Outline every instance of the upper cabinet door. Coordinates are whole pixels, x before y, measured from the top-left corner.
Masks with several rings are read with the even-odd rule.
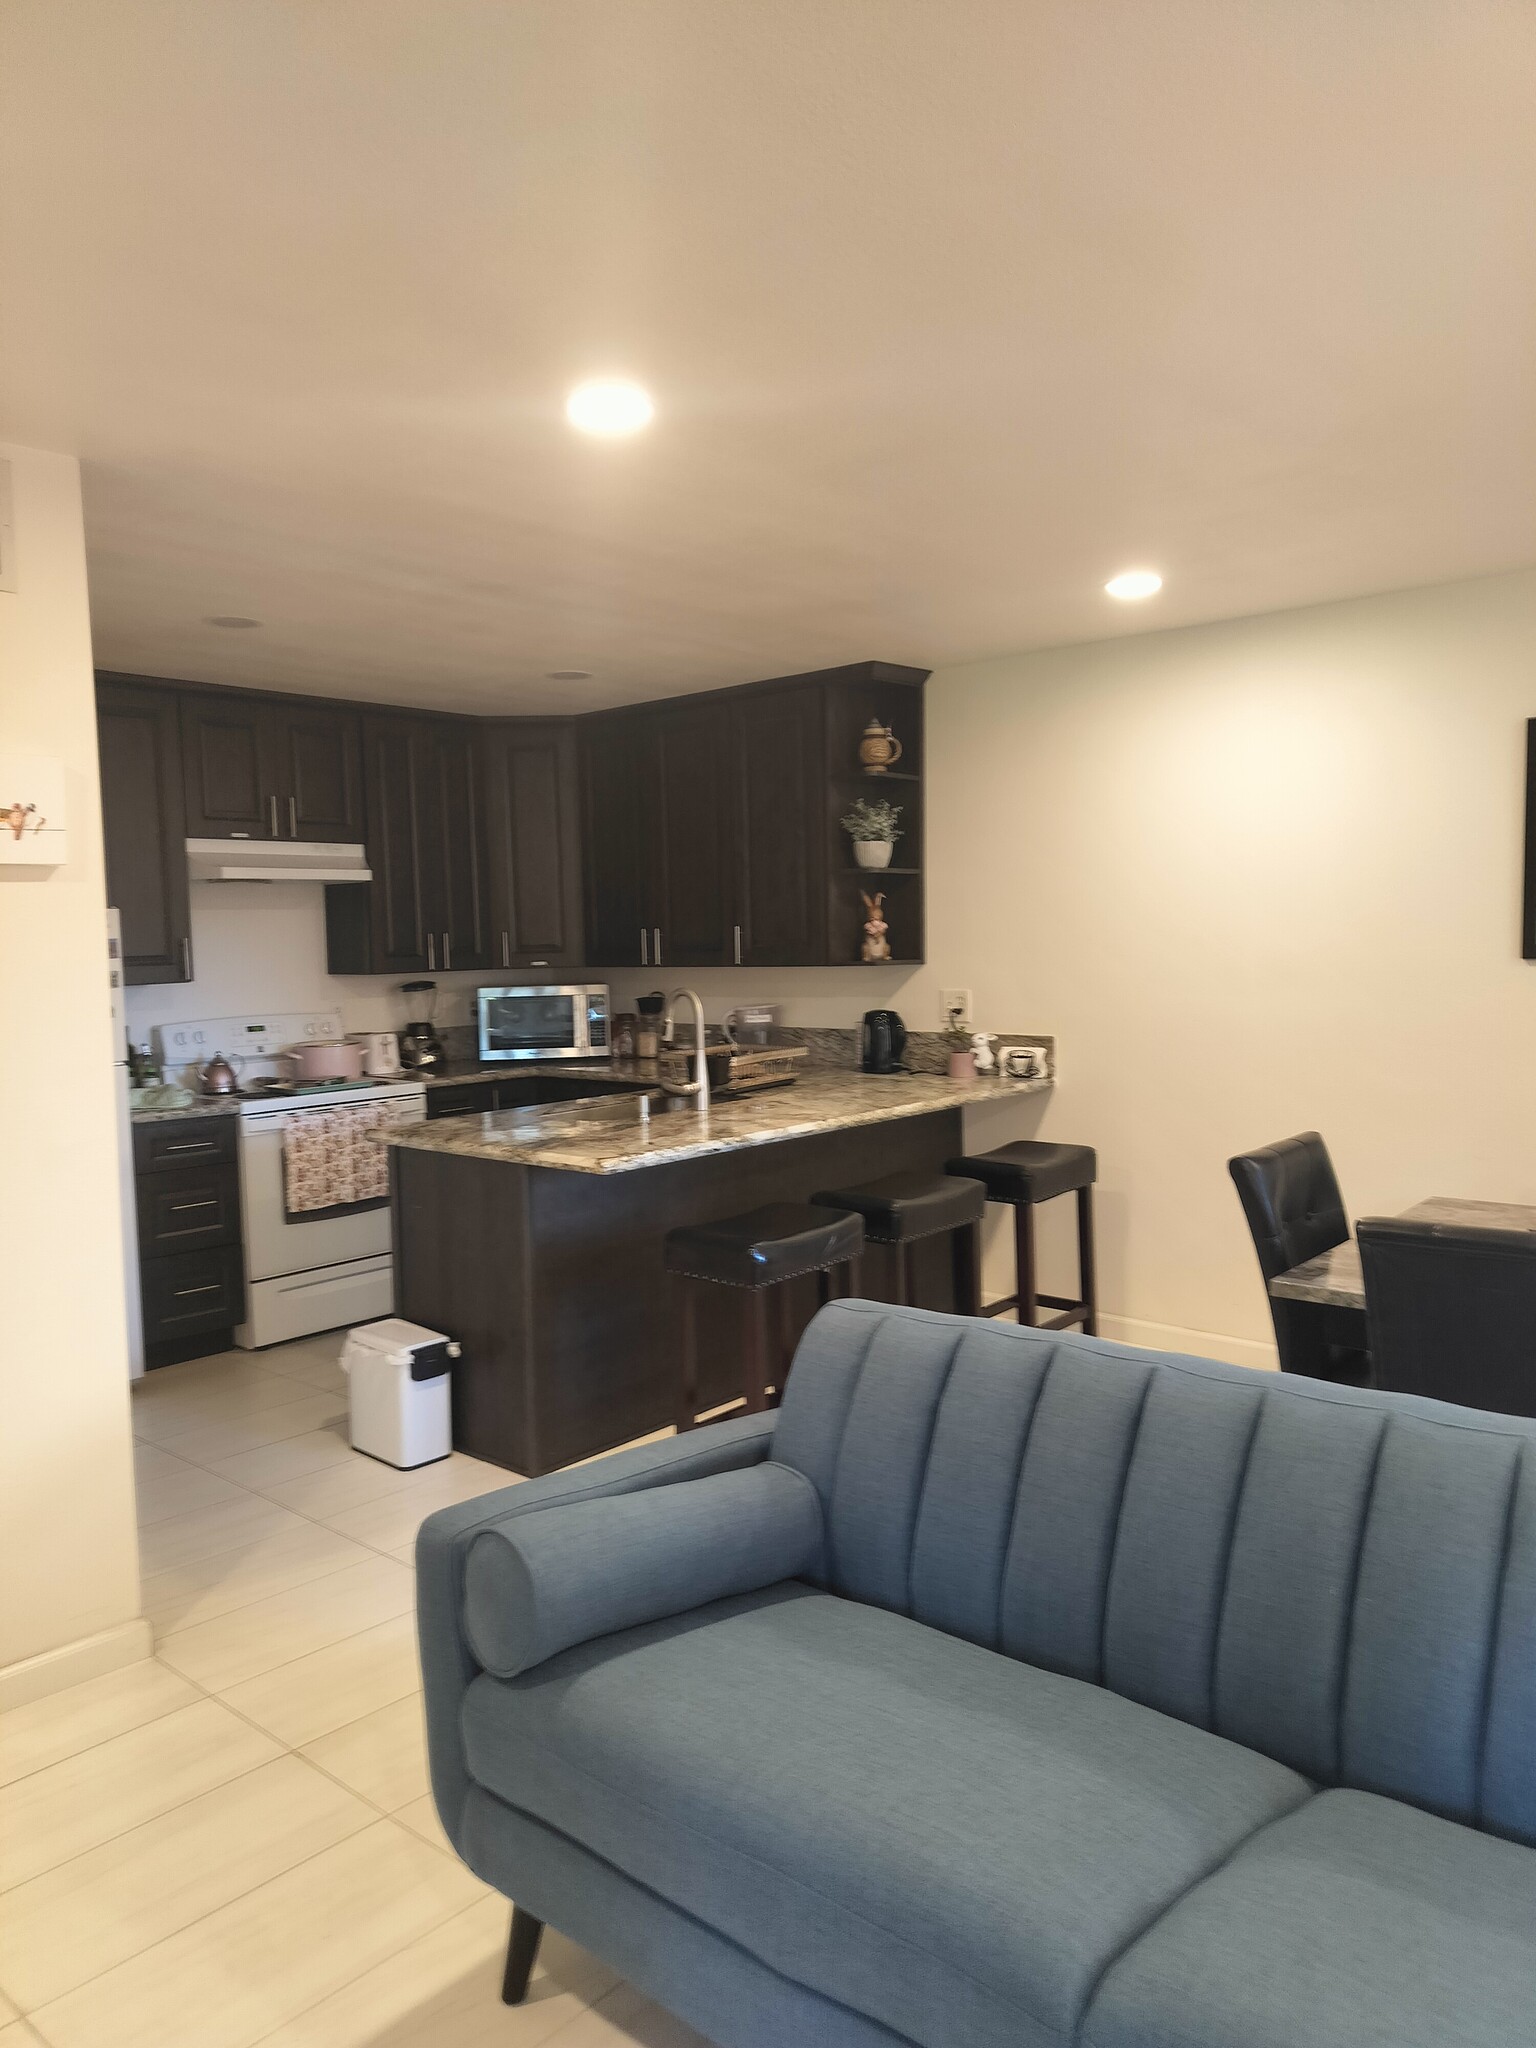
[[[489,962],[487,902],[485,884],[485,839],[477,729],[473,726],[433,722],[426,732],[431,767],[430,788],[423,824],[423,891],[428,924],[429,955],[438,970],[485,967]]]
[[[736,763],[740,866],[741,963],[749,965],[778,966],[817,964],[826,960],[826,842],[825,693],[817,687],[802,686],[744,693],[736,707]]]
[[[737,902],[736,791],[731,771],[732,706],[719,700],[693,705],[684,700],[654,718],[659,784],[659,848],[663,887],[654,923],[660,930],[662,971],[672,967],[732,964],[741,913]]]
[[[266,839],[287,836],[286,819],[279,826],[279,799],[271,774],[266,702],[261,698],[219,691],[181,693],[181,738],[185,778],[186,832],[193,838],[241,837]]]
[[[596,966],[654,966],[653,945],[659,910],[650,872],[651,834],[655,825],[656,789],[655,721],[644,712],[595,713],[582,721],[580,740],[583,791],[587,961]]]
[[[100,768],[108,902],[121,914],[125,983],[132,985],[190,981],[192,974],[182,763],[176,699],[172,693],[104,676],[97,685]]]
[[[361,843],[364,835],[359,714],[327,705],[306,705],[302,699],[274,700],[268,707],[267,747],[269,788],[277,794],[279,837],[319,843]]]
[[[573,966],[581,963],[579,807],[575,730],[571,721],[529,719],[491,726],[484,731],[489,854],[490,947],[492,968]]]
[[[366,841],[372,881],[327,890],[340,907],[353,902],[365,909],[368,944],[361,957],[365,964],[331,964],[332,972],[382,972],[424,970],[429,964],[427,947],[426,856],[423,825],[433,766],[424,723],[405,717],[368,717],[363,722],[364,770],[368,827]]]

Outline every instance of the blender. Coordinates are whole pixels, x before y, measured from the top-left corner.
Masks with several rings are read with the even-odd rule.
[[[400,992],[406,999],[407,1013],[415,1013],[414,1019],[407,1022],[399,1038],[400,1058],[405,1068],[418,1071],[442,1066],[445,1061],[444,1049],[435,1029],[437,998],[437,983],[431,980],[414,980],[402,984]]]

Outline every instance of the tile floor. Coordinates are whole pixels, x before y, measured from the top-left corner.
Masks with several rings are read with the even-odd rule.
[[[508,1909],[457,1861],[437,1825],[427,1784],[413,1616],[412,1545],[419,1520],[436,1507],[509,1483],[502,1470],[459,1455],[414,1474],[397,1472],[348,1449],[338,1336],[163,1368],[134,1391],[144,1601],[156,1633],[156,1657],[0,1716],[0,2048],[535,2048],[709,2048],[570,1941],[548,1934],[526,2005],[508,2010],[498,1999]]]

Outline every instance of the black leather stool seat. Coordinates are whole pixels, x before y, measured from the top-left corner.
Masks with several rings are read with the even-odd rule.
[[[857,1258],[864,1244],[864,1225],[860,1216],[823,1207],[777,1202],[749,1212],[670,1231],[665,1238],[665,1270],[685,1277],[751,1289],[767,1287]]]
[[[947,1163],[946,1172],[982,1182],[991,1201],[1036,1204],[1091,1186],[1096,1180],[1096,1151],[1090,1146],[1025,1140],[1005,1145],[983,1155],[957,1157]]]
[[[853,1212],[862,1217],[868,1241],[887,1244],[903,1243],[978,1222],[984,1216],[987,1194],[981,1182],[948,1175],[902,1172],[856,1186],[818,1192],[811,1198],[815,1204]]]

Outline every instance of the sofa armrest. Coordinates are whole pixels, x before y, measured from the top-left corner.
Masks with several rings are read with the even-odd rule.
[[[751,1467],[768,1456],[777,1416],[770,1413],[732,1420],[618,1453],[579,1467],[522,1482],[435,1513],[423,1522],[416,1544],[418,1629],[432,1786],[440,1818],[456,1847],[468,1784],[458,1716],[464,1692],[482,1667],[463,1629],[465,1560],[475,1539],[483,1533],[546,1508],[628,1494]]]
[[[819,1496],[804,1474],[770,1462],[646,1491],[571,1502],[498,1522],[475,1535],[465,1560],[465,1633],[484,1670],[511,1679],[578,1644],[793,1578],[815,1562],[823,1528]]]

